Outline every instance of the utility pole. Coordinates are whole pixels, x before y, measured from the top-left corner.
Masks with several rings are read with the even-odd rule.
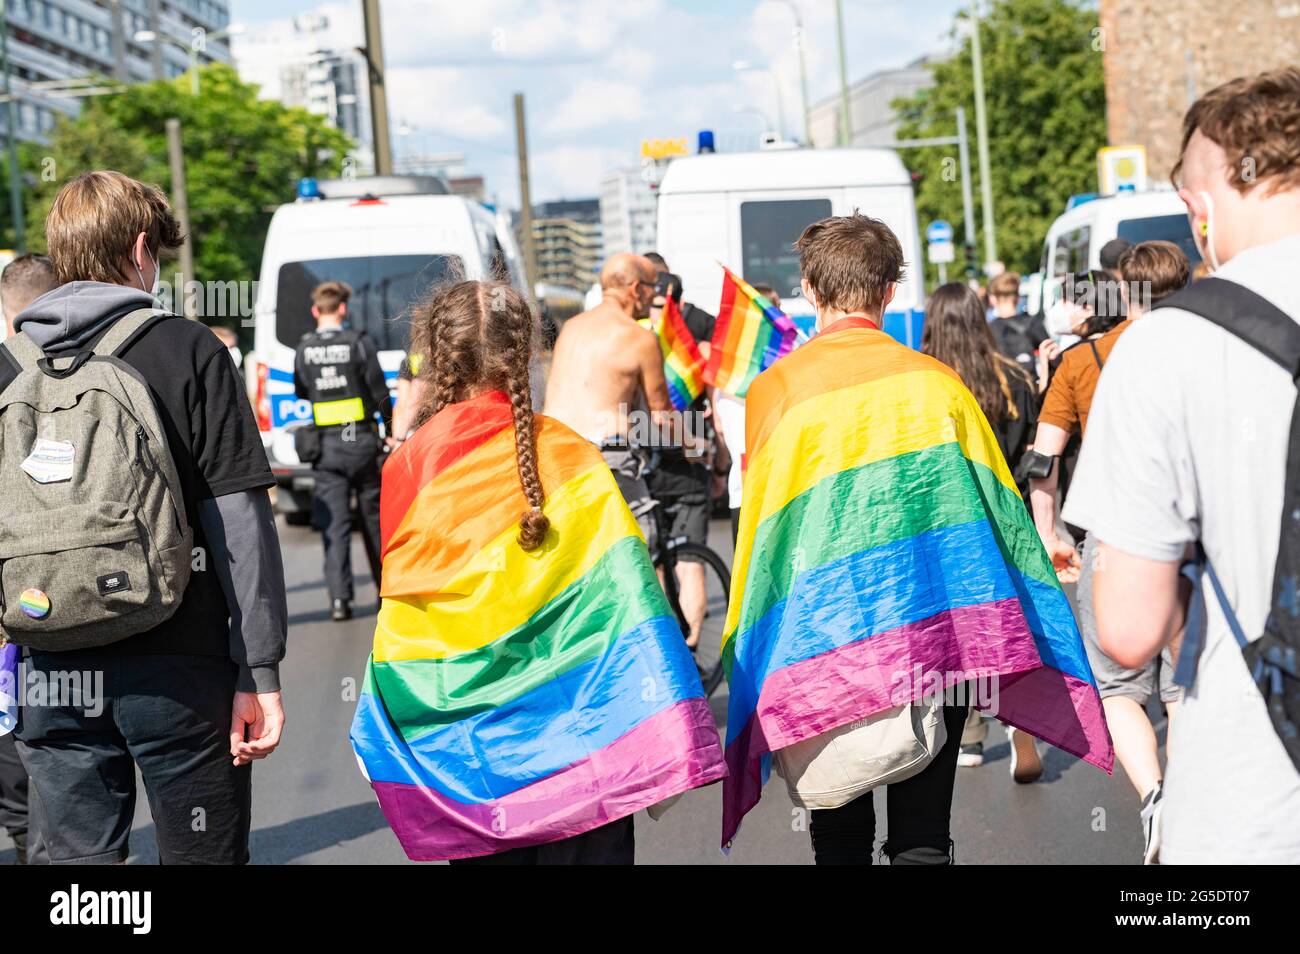
[[[982,206],[986,265],[997,260],[997,255],[989,155],[988,132],[982,66],[979,7],[978,0],[973,1],[971,11],[973,75],[976,113],[977,141],[981,182],[981,202]]]
[[[180,250],[180,274],[179,289],[173,289],[173,307],[179,313],[184,313],[187,318],[197,317],[186,305],[186,292],[189,281],[194,280],[193,243],[188,206],[185,165],[182,151],[180,121],[176,118],[167,118],[165,125],[170,167],[172,191],[172,206],[179,226],[183,233],[183,240]],[[176,301],[177,293],[181,297]]]
[[[11,215],[13,224],[15,249],[20,255],[26,251],[25,220],[22,193],[22,187],[17,148],[17,113],[11,89],[7,42],[7,0],[0,0],[0,67],[3,71],[3,89],[6,102],[6,132],[9,168]]]
[[[113,75],[116,80],[124,81],[128,79],[126,63],[125,41],[122,8],[122,0],[110,0],[111,38],[113,61]]]
[[[795,26],[796,46],[799,62],[801,97],[803,116],[804,139],[805,145],[811,146],[811,133],[807,78],[805,56],[805,46],[806,40],[803,29],[802,19],[796,0],[785,0],[795,17]]]
[[[385,70],[378,0],[362,0],[364,17],[365,49],[368,65],[369,86],[376,175],[392,175],[392,161],[385,82]]]
[[[851,144],[852,136],[849,92],[847,74],[842,0],[836,0],[836,17],[838,44],[841,103],[841,109],[839,145],[846,146]]]
[[[529,178],[524,96],[522,92],[515,92],[514,97],[514,107],[519,174],[519,185],[521,209],[520,218],[521,240],[527,284],[530,295],[536,295],[537,265],[532,216],[531,198]]]
[[[965,234],[965,247],[972,256],[976,245],[976,238],[973,197],[973,189],[971,181],[966,116],[963,106],[955,109],[958,134],[959,157],[962,188],[964,228]]]

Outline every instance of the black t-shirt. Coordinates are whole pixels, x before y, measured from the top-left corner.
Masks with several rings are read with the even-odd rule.
[[[1008,371],[1007,376],[1017,414],[1016,418],[1005,417],[993,424],[994,432],[1009,469],[1015,476],[1028,445],[1032,443],[1036,433],[1039,404],[1034,386],[1031,381]],[[1029,483],[1028,478],[1022,481],[1018,480],[1017,485],[1023,499],[1028,503]]]
[[[1017,362],[1032,377],[1036,375],[1034,356],[1041,342],[1048,337],[1043,319],[1022,313],[1010,318],[995,318],[990,324],[999,351],[1005,356]]]
[[[170,618],[149,631],[104,647],[99,651],[129,654],[181,653],[229,656],[229,611],[199,519],[198,508],[201,500],[275,485],[250,404],[225,345],[202,323],[172,316],[157,321],[126,347],[121,359],[141,373],[151,390],[180,481],[185,510],[194,535],[192,571],[180,605]],[[16,376],[8,362],[0,362],[0,391]]]

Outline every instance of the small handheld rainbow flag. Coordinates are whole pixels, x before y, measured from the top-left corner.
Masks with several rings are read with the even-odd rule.
[[[789,317],[751,286],[722,265],[725,274],[720,305],[711,346],[710,356],[704,371],[704,381],[738,398],[744,398],[753,379],[794,348],[799,332]]]
[[[671,401],[676,410],[686,410],[698,398],[704,387],[702,376],[704,361],[696,341],[686,324],[676,301],[670,296],[665,299],[664,308],[655,328],[664,358],[664,370]]]
[[[973,679],[993,680],[994,696],[971,704],[1109,772],[1114,756],[1098,691],[1075,618],[991,430],[972,395],[948,367],[900,344],[862,319],[844,318],[757,379],[746,401],[747,467],[723,654],[729,682],[723,844],[730,843],[744,814],[758,802],[775,751]]]
[[[518,543],[520,516],[528,506],[519,484],[511,404],[499,391],[443,408],[391,457],[384,467],[381,512],[384,575],[374,644],[351,730],[352,744],[402,847],[413,861],[461,858],[554,841],[588,831],[721,777],[724,771],[715,723],[689,651],[655,574],[644,539],[598,449],[554,419],[536,416],[538,462],[551,529],[541,548],[525,552]]]

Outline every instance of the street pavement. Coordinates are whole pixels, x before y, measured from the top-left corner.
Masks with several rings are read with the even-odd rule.
[[[377,593],[364,571],[357,592],[357,617],[346,623],[330,622],[318,536],[308,529],[280,524],[290,611],[289,651],[281,672],[288,725],[279,751],[254,767],[251,860],[259,864],[407,864],[356,764],[347,736],[373,632]],[[986,763],[978,768],[958,769],[952,821],[956,861],[961,864],[1140,864],[1142,844],[1137,796],[1117,765],[1114,778],[1059,751],[1044,747],[1045,775],[1036,785],[1016,785],[1009,776],[1009,749],[1002,727],[994,722],[985,746]],[[811,864],[812,855],[802,813],[793,807],[779,778],[773,776],[759,805],[748,815],[729,856],[719,852],[721,785],[687,793],[659,822],[640,812],[635,823],[639,864]],[[141,788],[131,842],[131,863],[154,863],[157,857],[151,816]],[[710,543],[730,559],[730,534],[726,521],[713,522]],[[711,700],[721,727],[726,721],[726,685]],[[877,791],[878,843],[884,836],[884,793]],[[7,837],[0,831],[0,865],[13,860]],[[354,537],[354,568],[367,566],[358,537]],[[1157,725],[1163,741],[1163,719]]]

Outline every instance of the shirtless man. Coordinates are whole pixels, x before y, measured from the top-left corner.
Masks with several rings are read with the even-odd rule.
[[[598,306],[567,320],[555,344],[544,404],[546,414],[559,420],[599,446],[652,549],[655,541],[654,521],[650,513],[653,503],[645,481],[648,453],[629,439],[629,411],[644,406],[656,422],[670,415],[672,408],[663,371],[663,359],[656,333],[636,323],[649,315],[657,276],[655,266],[643,256],[620,252],[606,262],[599,276],[604,299]]]

